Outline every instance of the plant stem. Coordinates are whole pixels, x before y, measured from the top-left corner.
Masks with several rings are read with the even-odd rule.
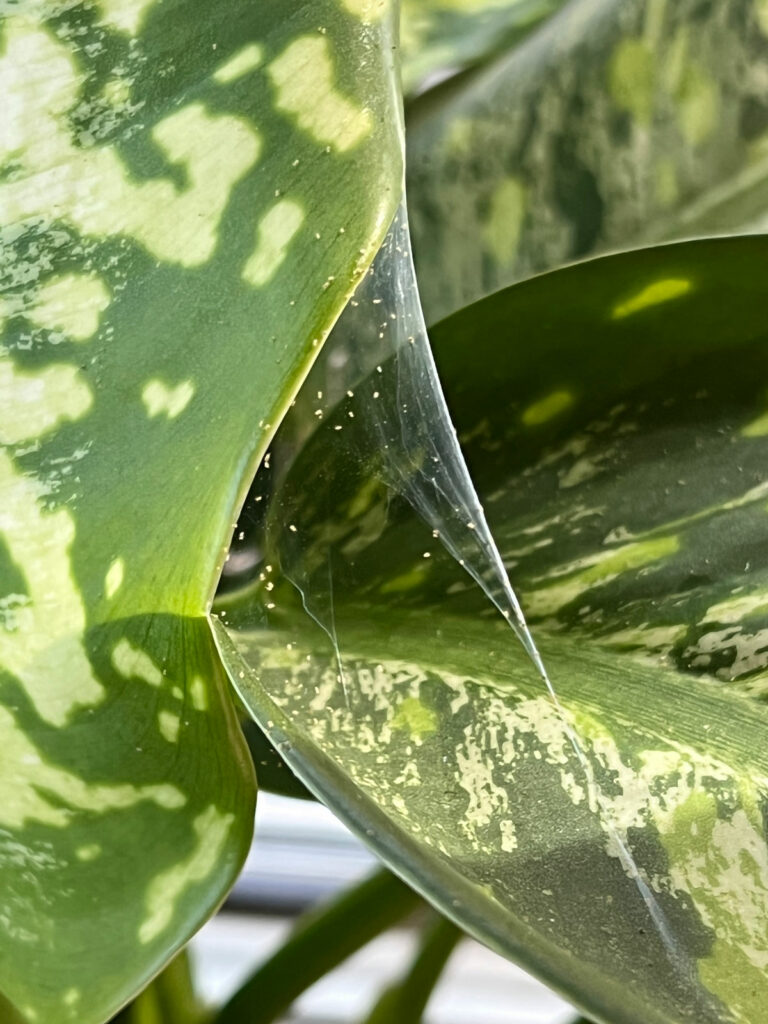
[[[463,934],[459,928],[447,919],[439,917],[427,931],[420,949],[407,975],[383,993],[367,1020],[365,1024],[419,1024],[430,997],[455,947]]]
[[[387,870],[377,872],[358,886],[348,891],[330,905],[310,913],[301,921],[283,946],[251,976],[214,1018],[216,1024],[270,1024],[307,988],[372,939],[415,909],[421,901],[415,893]]]

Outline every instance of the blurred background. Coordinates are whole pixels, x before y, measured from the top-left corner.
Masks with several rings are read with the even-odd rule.
[[[369,875],[377,867],[377,859],[321,804],[262,792],[256,818],[256,837],[243,873],[222,911],[197,934],[190,946],[196,984],[200,995],[211,1004],[223,1004],[258,965],[281,946],[298,915]],[[424,1015],[426,1024],[566,1024],[574,1019],[574,1011],[563,1000],[511,963],[470,939],[464,939],[454,952]],[[414,957],[417,936],[415,931],[403,926],[384,933],[303,994],[282,1021],[293,1024],[350,1024],[363,1020],[386,983],[400,976]]]

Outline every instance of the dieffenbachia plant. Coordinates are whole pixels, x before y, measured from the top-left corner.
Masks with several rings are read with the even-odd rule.
[[[451,75],[480,63],[491,56],[516,45],[552,14],[564,6],[565,0],[403,0],[401,37],[403,89],[406,95],[429,86],[431,77]]]
[[[257,478],[254,495],[263,497],[263,559],[250,586],[220,599],[217,632],[238,689],[263,728],[301,777],[391,865],[469,932],[529,967],[604,1024],[757,1024],[768,1006],[768,789],[766,673],[768,666],[768,471],[768,336],[763,297],[768,241],[758,237],[679,244],[596,260],[516,285],[458,313],[435,328],[432,339],[447,394],[496,537],[527,611],[559,701],[554,701],[503,620],[426,527],[372,472],[377,459],[340,460],[338,439],[373,406],[388,380],[388,365],[379,368],[324,421],[271,492]],[[280,576],[284,535],[301,537],[307,565],[304,594],[328,592],[331,572],[333,604],[307,615],[293,586]]]
[[[378,246],[401,196],[401,132],[394,67],[394,8],[385,0],[316,0],[312,3],[169,0],[29,0],[0,4],[0,930],[0,1018],[15,1024],[101,1024],[150,979],[223,899],[250,845],[255,783],[206,614],[244,489],[300,380]]]
[[[423,302],[430,322],[514,281],[588,255],[663,240],[758,228],[765,224],[768,166],[768,108],[763,80],[768,72],[768,9],[762,0],[738,0],[707,4],[694,0],[574,0],[519,45],[493,60],[467,80],[432,90],[412,105],[408,126],[408,187],[415,254]]]

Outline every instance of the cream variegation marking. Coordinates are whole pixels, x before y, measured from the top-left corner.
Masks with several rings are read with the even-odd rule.
[[[103,847],[97,843],[91,843],[89,844],[84,844],[76,849],[75,854],[78,860],[85,862],[90,862],[96,860],[103,852]]]
[[[190,380],[186,380],[173,387],[169,387],[162,381],[158,379],[149,380],[142,390],[142,401],[147,411],[147,415],[151,418],[163,415],[170,419],[175,419],[187,408],[195,393],[195,384]]]
[[[549,394],[526,407],[521,414],[521,419],[524,425],[528,427],[538,426],[548,422],[560,415],[573,405],[574,397],[572,393],[566,390],[560,389]]]
[[[244,76],[259,67],[263,58],[263,49],[258,43],[251,43],[241,49],[215,71],[213,77],[215,81],[221,84],[227,84]]]
[[[74,520],[66,507],[48,512],[44,506],[46,492],[40,482],[19,472],[7,454],[0,450],[0,533],[11,557],[26,581],[28,602],[14,610],[12,630],[0,628],[0,665],[15,676],[24,687],[41,718],[54,725],[63,725],[77,708],[98,703],[105,691],[94,674],[83,646],[86,617],[81,595],[72,577],[69,551],[75,536]]]
[[[146,652],[135,646],[124,637],[114,647],[112,653],[112,664],[116,671],[126,679],[137,678],[155,687],[161,686],[163,682],[163,674]]]
[[[268,73],[275,88],[277,108],[295,119],[300,128],[321,144],[331,146],[339,152],[345,152],[362,142],[373,130],[373,118],[370,110],[358,106],[337,90],[334,81],[334,69],[329,42],[324,36],[303,36],[289,44],[282,54],[268,65]]]
[[[111,296],[104,282],[98,275],[91,273],[70,273],[49,278],[38,288],[25,293],[0,295],[0,334],[3,329],[3,321],[21,314],[35,326],[52,332],[52,341],[72,340],[78,342],[88,341],[97,332],[101,315],[111,302]]]
[[[517,254],[527,207],[527,191],[524,183],[517,178],[510,176],[502,179],[495,187],[490,199],[490,209],[482,230],[483,238],[488,249],[497,262],[505,267],[512,265]]]
[[[17,369],[12,359],[0,349],[0,444],[13,445],[43,437],[66,421],[76,421],[88,413],[93,401],[91,389],[77,368],[66,364],[55,364],[32,373]]]
[[[602,830],[606,855],[618,859],[629,879],[644,886],[652,904],[654,890],[691,904],[716,937],[712,950],[697,963],[702,984],[725,1002],[738,1024],[753,1024],[768,1001],[768,856],[759,806],[766,793],[767,778],[735,768],[713,756],[680,744],[655,746],[628,754],[609,729],[578,706],[566,712],[584,748],[585,763],[575,762],[570,730],[560,713],[546,697],[526,698],[511,684],[505,697],[499,694],[495,682],[475,673],[469,679],[420,664],[392,661],[359,671],[353,643],[345,658],[347,691],[356,699],[354,714],[331,703],[317,708],[305,724],[316,741],[332,745],[351,777],[400,823],[424,842],[448,855],[466,856],[468,843],[474,857],[482,857],[498,845],[511,854],[518,847],[515,825],[508,815],[508,791],[531,758],[555,770],[564,793],[575,807],[589,808]],[[451,817],[449,828],[437,815],[425,820],[417,802],[406,800],[375,764],[385,749],[400,767],[400,784],[419,775],[419,761],[408,761],[409,749],[392,748],[391,714],[405,694],[409,700],[425,682],[439,678],[457,697],[457,707],[473,702],[472,722],[465,727],[451,757],[442,755],[445,770],[468,795],[462,814]],[[660,837],[669,861],[668,874],[647,877],[631,855],[631,832],[647,828]],[[288,714],[306,715],[307,671],[314,672],[296,649],[292,676],[285,677],[280,696]],[[281,651],[274,665],[285,672],[288,662]],[[607,787],[595,781],[607,775]]]
[[[43,283],[37,291],[25,314],[36,326],[55,332],[61,332],[69,339],[80,342],[90,339],[98,330],[100,316],[111,302],[111,296],[103,280],[95,274],[71,273],[52,278]]]
[[[98,238],[124,235],[135,240],[157,259],[187,267],[200,266],[212,256],[217,242],[219,224],[233,187],[258,160],[262,144],[255,128],[240,117],[209,113],[201,103],[187,104],[155,125],[150,135],[170,163],[183,167],[186,182],[182,188],[165,178],[136,183],[113,146],[82,148],[73,143],[66,115],[75,106],[83,79],[67,49],[45,31],[20,17],[8,18],[5,29],[5,53],[0,59],[0,94],[6,98],[0,129],[0,164],[11,155],[26,173],[0,185],[0,200],[6,225],[38,218],[68,222],[84,235]]]
[[[151,802],[164,809],[175,810],[185,806],[186,798],[175,786],[168,784],[137,786],[126,784],[109,785],[88,783],[81,778],[44,760],[36,747],[17,724],[9,712],[0,707],[0,742],[3,752],[0,769],[4,798],[0,806],[0,828],[21,829],[33,822],[63,829],[72,825],[72,809],[81,810],[89,814],[128,808],[143,802]],[[88,860],[97,855],[90,847],[81,847],[80,860]],[[77,682],[73,677],[67,677],[68,681]]]
[[[709,607],[702,618],[702,622],[708,622],[726,624],[739,624],[745,618],[751,615],[762,615],[768,612],[768,591],[763,590],[742,594],[735,594],[728,598]]]
[[[168,743],[177,744],[181,725],[181,720],[179,716],[171,711],[161,710],[158,714],[158,727],[161,734]]]
[[[125,564],[123,559],[119,557],[113,560],[105,576],[105,593],[107,598],[111,599],[116,595],[124,580],[125,568]]]
[[[693,282],[686,278],[668,278],[651,283],[633,295],[616,303],[611,312],[612,319],[622,319],[652,307],[665,303],[689,293],[693,287]]]
[[[752,420],[742,428],[740,432],[743,437],[752,438],[760,438],[768,436],[768,412],[764,412]]]
[[[101,22],[123,33],[133,36],[138,34],[150,9],[162,0],[99,0],[99,5],[102,13]]]
[[[189,688],[189,692],[192,702],[192,706],[199,711],[204,711],[208,710],[208,697],[205,683],[201,676],[197,675],[192,678]]]
[[[218,867],[234,818],[232,813],[223,813],[212,805],[195,818],[193,825],[196,838],[196,846],[188,858],[156,876],[149,885],[146,897],[146,916],[139,929],[139,941],[144,945],[158,937],[172,922],[178,901],[185,891],[196,883],[204,880]]]
[[[247,283],[257,287],[263,286],[271,280],[286,258],[289,246],[299,231],[305,220],[304,208],[294,200],[283,199],[273,205],[258,223],[256,248],[243,268],[242,277]]]
[[[345,9],[365,23],[372,23],[381,20],[384,15],[390,8],[390,0],[341,0],[342,5]]]
[[[536,581],[540,586],[523,594],[523,604],[526,614],[537,617],[551,616],[595,587],[606,584],[626,572],[638,570],[676,554],[680,547],[679,537],[672,535],[631,543],[612,550],[597,553],[574,564],[556,567],[546,576]],[[549,582],[553,577],[557,581]]]

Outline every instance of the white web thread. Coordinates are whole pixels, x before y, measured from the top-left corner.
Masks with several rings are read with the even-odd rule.
[[[553,684],[515,594],[468,471],[448,411],[428,341],[413,265],[406,208],[404,200],[380,251],[352,301],[354,346],[335,355],[332,338],[308,382],[310,388],[321,382],[326,409],[334,407],[346,391],[351,398],[355,384],[379,372],[387,359],[396,362],[397,381],[394,388],[394,410],[388,406],[393,396],[382,392],[378,402],[368,402],[368,423],[355,422],[357,453],[345,449],[344,457],[362,458],[367,428],[381,463],[383,482],[408,501],[454,559],[461,565],[511,626],[543,682],[594,799],[604,829],[614,845],[626,876],[633,880],[669,956],[679,967],[688,961],[676,941],[665,914],[613,820],[594,775],[590,761]],[[329,544],[327,592],[316,576],[311,587],[301,583],[302,561],[291,556],[289,535],[282,533],[280,544],[286,557],[281,559],[283,572],[300,594],[304,610],[330,639],[347,710],[350,705],[335,618],[332,565]],[[324,621],[323,607],[326,599],[329,622]]]

